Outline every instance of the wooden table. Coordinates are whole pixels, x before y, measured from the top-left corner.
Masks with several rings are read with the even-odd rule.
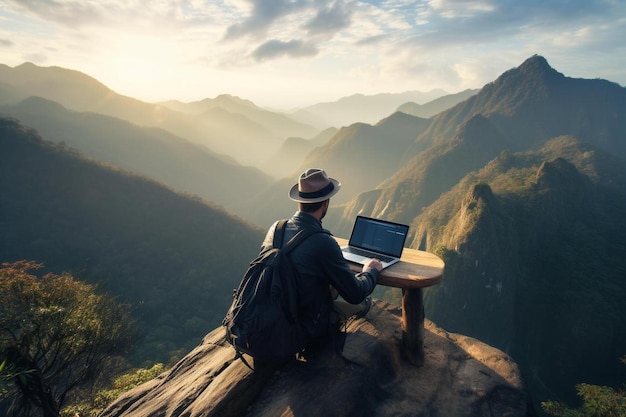
[[[414,249],[404,248],[401,261],[383,270],[379,275],[378,284],[393,287],[402,288],[402,349],[404,357],[411,363],[417,366],[422,366],[424,362],[424,319],[423,288],[439,283],[443,278],[444,262],[438,257],[431,253]],[[356,263],[348,262],[353,271],[358,272],[362,271],[362,266]],[[340,246],[346,245],[348,240],[335,237]]]

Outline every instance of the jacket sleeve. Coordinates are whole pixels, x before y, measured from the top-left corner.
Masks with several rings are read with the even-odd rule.
[[[337,242],[329,235],[323,236],[327,241],[325,245],[321,246],[320,264],[325,275],[333,286],[346,301],[352,304],[357,304],[361,302],[373,291],[376,286],[379,272],[375,269],[367,269],[360,273],[356,274],[350,270],[350,266],[344,258]]]
[[[261,251],[272,247],[273,245],[273,239],[276,228],[279,222],[275,221],[270,227],[267,232],[263,242],[262,241],[261,247]]]

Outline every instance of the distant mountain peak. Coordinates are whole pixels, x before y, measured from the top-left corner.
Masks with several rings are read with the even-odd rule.
[[[257,107],[252,101],[245,99],[239,97],[234,95],[228,94],[219,94],[213,101],[216,103],[233,103],[250,107]]]
[[[533,68],[538,68],[546,70],[552,69],[547,60],[543,56],[535,54],[524,61],[519,67],[521,69],[526,67]]]
[[[534,54],[520,65],[505,72],[494,81],[486,85],[477,95],[477,102],[481,108],[475,112],[486,114],[498,113],[510,116],[520,111],[534,112],[538,103],[546,103],[567,77],[550,66],[544,57]]]
[[[564,75],[551,67],[546,59],[539,55],[533,55],[522,63],[521,65],[505,72],[495,81],[495,84],[515,82],[519,83],[546,84],[565,77]]]
[[[33,68],[37,68],[38,66],[33,63],[29,61],[27,61],[13,68],[17,69],[26,68],[28,69]]]
[[[66,108],[57,102],[50,100],[37,96],[30,96],[20,102],[16,107],[18,108],[27,109],[32,112],[34,111],[36,112],[43,113],[47,112],[54,113],[66,110]]]
[[[548,61],[542,56],[538,55],[534,55],[525,61],[518,67],[518,71],[527,74],[532,74],[544,76],[553,76],[564,77],[564,75],[557,71],[549,65]]]

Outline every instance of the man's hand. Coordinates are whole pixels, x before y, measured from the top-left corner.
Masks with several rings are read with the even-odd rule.
[[[381,271],[383,267],[381,262],[377,259],[373,258],[368,261],[363,267],[363,272],[367,269],[376,269],[380,272]]]

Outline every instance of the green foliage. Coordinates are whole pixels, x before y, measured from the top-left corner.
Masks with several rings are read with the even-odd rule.
[[[559,417],[626,417],[626,391],[623,389],[616,390],[608,386],[602,386],[583,383],[576,385],[577,396],[582,400],[582,405],[576,409],[570,407],[560,402],[552,401],[541,402],[541,407],[548,414]],[[626,364],[626,355],[619,359],[624,364]]]
[[[573,409],[559,402],[550,401],[541,403],[542,409],[547,413],[554,416],[563,417],[626,417],[626,392],[623,390],[615,390],[611,387],[586,384],[576,384],[577,395],[582,399],[583,403],[579,409]]]
[[[461,261],[458,252],[450,249],[440,244],[435,247],[432,252],[443,260],[445,265],[444,276],[458,272],[461,265]]]
[[[114,401],[122,394],[142,384],[155,378],[165,371],[165,364],[158,363],[149,368],[133,369],[115,378],[112,388],[99,391],[92,400],[67,407],[61,413],[61,417],[71,417],[78,415],[84,417],[96,417],[110,404]]]
[[[9,393],[15,388],[15,381],[18,380],[24,385],[27,381],[28,374],[32,373],[34,370],[31,369],[27,370],[22,369],[22,370],[17,369],[16,366],[11,363],[9,363],[7,358],[4,358],[3,362],[0,365],[0,401],[4,398],[8,397]]]
[[[118,303],[111,297],[97,293],[95,286],[76,280],[68,274],[61,275],[47,274],[40,278],[28,272],[41,268],[40,264],[29,261],[21,261],[10,264],[5,262],[0,269],[0,358],[2,365],[3,392],[0,398],[14,416],[26,416],[38,409],[45,416],[57,415],[68,394],[80,384],[90,380],[98,373],[103,360],[112,355],[124,353],[134,337],[133,323],[130,318],[128,306]]]

